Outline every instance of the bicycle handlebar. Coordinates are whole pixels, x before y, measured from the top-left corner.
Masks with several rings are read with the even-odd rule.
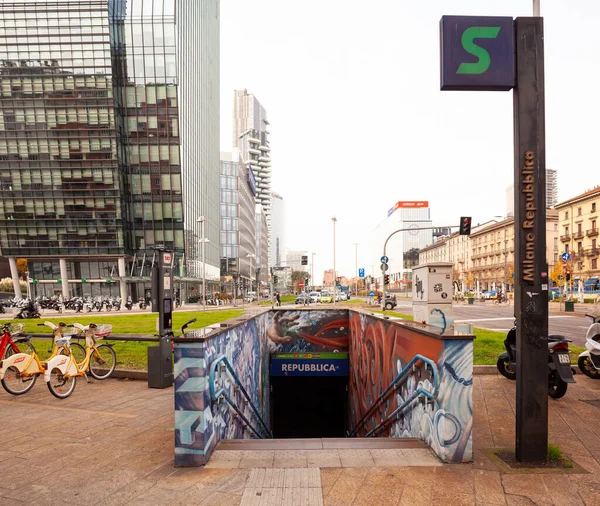
[[[182,333],[183,334],[186,328],[190,325],[196,322],[197,320],[197,318],[195,318],[187,322],[183,325],[181,329]]]

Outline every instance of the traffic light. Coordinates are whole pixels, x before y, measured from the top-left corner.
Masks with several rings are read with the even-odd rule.
[[[568,270],[566,272],[566,281],[570,281],[571,279],[571,272],[572,271]]]
[[[301,265],[308,265],[308,257],[307,255],[303,255],[302,257],[301,255]]]
[[[460,220],[459,234],[462,235],[470,235],[471,231],[471,217],[461,217]]]
[[[385,285],[389,285],[390,280],[389,279],[389,274],[385,274]]]

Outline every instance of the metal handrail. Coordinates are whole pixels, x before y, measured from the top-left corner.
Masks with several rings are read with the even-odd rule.
[[[351,431],[347,433],[347,437],[352,437],[374,412],[387,396],[389,392],[395,389],[400,382],[406,378],[408,373],[413,369],[414,365],[417,361],[422,361],[425,365],[426,370],[428,365],[432,369],[434,389],[432,393],[419,386],[408,399],[383,421],[377,426],[366,434],[366,438],[377,432],[419,395],[423,395],[430,400],[437,398],[439,391],[439,376],[436,364],[430,359],[417,353],[403,369],[392,381],[388,387],[384,390]]]
[[[226,356],[222,355],[211,363],[209,388],[212,401],[217,403],[222,396],[236,412],[254,434],[261,439],[272,438],[271,432],[266,425],[238,377],[233,369]],[[243,414],[235,402],[223,388],[215,392],[215,378],[216,370],[220,363],[224,363],[227,369],[233,378],[237,386],[241,391],[249,404],[256,417],[266,432],[266,437],[259,432],[260,428],[254,428],[250,422]]]

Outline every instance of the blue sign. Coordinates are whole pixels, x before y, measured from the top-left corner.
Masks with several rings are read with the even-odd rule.
[[[381,262],[382,263],[386,263],[386,265],[389,261],[389,258],[386,256],[382,256],[380,260]]]
[[[373,291],[370,291],[369,294],[369,296],[373,297],[375,294]]]
[[[294,358],[293,354],[288,354],[290,358],[282,354],[273,356],[271,360],[270,370],[271,376],[348,376],[348,357],[346,353],[339,353],[340,358],[332,357],[333,353],[312,354],[313,357],[324,356],[328,358]]]
[[[508,17],[460,16],[442,16],[440,22],[441,90],[482,90],[495,91],[512,89],[515,85],[515,40],[513,19]]]
[[[563,252],[565,253],[562,253],[561,258],[563,261],[567,261],[571,259],[571,257],[570,253],[566,252]]]
[[[365,277],[365,272],[364,268],[360,268],[359,267],[358,272],[359,277]]]

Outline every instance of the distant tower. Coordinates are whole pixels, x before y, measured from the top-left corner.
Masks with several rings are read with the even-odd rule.
[[[557,170],[553,169],[546,169],[546,208],[554,207],[558,202],[558,183]],[[508,217],[514,216],[514,184],[510,184],[506,189],[506,213]]]

